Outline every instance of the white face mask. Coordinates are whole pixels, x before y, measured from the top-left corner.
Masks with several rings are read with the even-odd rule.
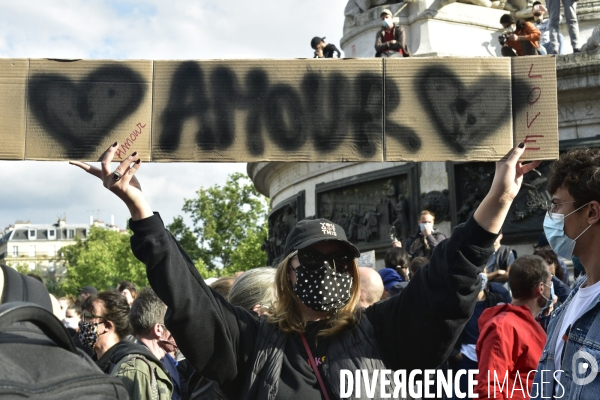
[[[426,227],[427,228],[431,231],[433,231],[433,223],[421,223],[419,226],[421,230],[422,231],[424,231]]]
[[[386,29],[388,29],[392,27],[393,26],[393,22],[391,18],[385,18],[382,22],[382,26]]]
[[[63,322],[65,327],[68,328],[76,330],[78,329],[79,318],[73,317],[69,318],[65,318]]]
[[[564,232],[564,219],[568,216],[585,207],[588,203],[587,203],[570,213],[566,215],[554,213],[550,215],[546,213],[543,226],[546,237],[553,251],[558,255],[566,259],[571,259],[576,242],[576,240],[584,234],[591,226],[590,225],[580,234],[574,239],[570,239]]]
[[[515,32],[516,28],[516,26],[514,25],[510,25],[510,26],[506,28],[506,30],[508,33],[512,33]]]

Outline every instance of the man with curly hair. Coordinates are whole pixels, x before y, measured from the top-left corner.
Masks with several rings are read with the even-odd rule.
[[[600,392],[600,377],[598,377],[598,363],[600,353],[600,272],[600,149],[575,149],[564,154],[552,165],[548,181],[548,190],[552,195],[552,200],[548,207],[544,222],[544,230],[549,243],[556,254],[567,259],[577,255],[584,267],[586,274],[574,284],[574,288],[562,306],[552,312],[547,332],[547,341],[535,375],[534,387],[540,392],[531,394],[531,398],[560,398],[565,400],[574,399],[597,399]]]

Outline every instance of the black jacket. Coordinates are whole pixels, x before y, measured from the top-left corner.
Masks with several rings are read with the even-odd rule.
[[[129,221],[134,234],[131,238],[132,249],[136,257],[146,264],[149,282],[157,294],[168,307],[166,324],[184,354],[199,374],[216,381],[230,398],[240,398],[245,393],[242,388],[251,388],[252,374],[262,374],[261,381],[275,383],[281,370],[279,360],[261,351],[272,340],[286,341],[289,335],[280,334],[276,329],[266,333],[273,335],[270,339],[259,336],[261,321],[257,314],[233,306],[207,286],[189,258],[167,230],[158,215],[138,221]],[[368,343],[361,351],[367,351],[363,361],[358,360],[356,365],[369,369],[383,365],[391,370],[404,369],[408,370],[434,368],[447,359],[461,331],[474,309],[479,289],[479,274],[489,258],[496,235],[485,231],[472,218],[455,229],[451,238],[437,246],[430,263],[420,269],[401,294],[369,307],[362,315],[372,327]],[[333,341],[343,348],[351,348],[364,322],[356,329],[343,333]],[[264,370],[254,370],[257,357],[270,359]],[[323,368],[337,358],[329,351],[335,351],[335,346],[327,350],[329,357]],[[340,382],[334,371],[328,380]],[[271,346],[268,351],[274,351],[278,346]],[[402,344],[412,342],[408,348]]]
[[[403,246],[411,258],[420,257],[425,257],[430,259],[436,246],[441,242],[446,239],[445,235],[437,231],[433,231],[430,235],[424,236],[420,230],[417,234],[406,239]]]

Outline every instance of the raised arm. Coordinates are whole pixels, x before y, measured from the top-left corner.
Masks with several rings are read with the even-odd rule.
[[[257,316],[238,307],[234,307],[207,286],[189,258],[165,227],[158,214],[154,214],[144,197],[139,186],[132,186],[134,175],[140,166],[140,160],[135,153],[119,164],[115,171],[111,171],[110,163],[115,153],[116,145],[107,150],[103,159],[101,169],[79,162],[71,162],[101,179],[106,187],[124,201],[132,215],[130,226],[134,233],[131,239],[132,249],[136,257],[146,264],[149,282],[157,294],[167,306],[166,324],[185,356],[199,373],[220,383],[226,383],[224,389],[236,390],[243,386],[247,361],[253,350],[258,324]]]
[[[387,367],[393,369],[416,369],[435,368],[448,358],[454,344],[472,313],[481,287],[479,276],[493,250],[493,243],[508,212],[509,207],[519,190],[523,175],[537,166],[539,162],[522,165],[517,161],[524,151],[524,147],[516,147],[497,164],[495,177],[490,191],[473,216],[464,224],[457,226],[449,239],[442,242],[435,248],[430,263],[420,268],[402,293],[384,302],[378,303],[368,308],[365,313],[375,328],[376,336],[381,348],[385,350],[382,355]]]

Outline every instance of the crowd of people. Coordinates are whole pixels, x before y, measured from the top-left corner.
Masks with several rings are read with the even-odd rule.
[[[80,288],[78,298],[43,299],[44,286],[33,277],[22,276],[10,267],[0,267],[0,298],[5,305],[24,300],[38,304],[57,314],[82,357],[91,357],[99,374],[117,378],[131,399],[333,399],[341,397],[340,375],[345,371],[360,371],[368,376],[383,370],[414,372],[434,369],[454,371],[457,378],[451,398],[465,398],[470,381],[461,371],[479,370],[474,394],[481,398],[537,398],[596,399],[600,390],[597,364],[600,345],[600,262],[598,240],[600,233],[600,149],[579,149],[567,151],[551,166],[547,188],[552,198],[545,211],[543,234],[530,255],[520,255],[502,243],[501,228],[526,174],[540,164],[519,162],[526,146],[523,142],[498,162],[490,191],[466,222],[455,227],[448,238],[434,228],[435,214],[425,209],[418,216],[419,231],[402,242],[394,240],[386,254],[383,269],[358,268],[359,249],[348,239],[342,227],[325,219],[299,220],[286,239],[283,259],[276,268],[256,268],[236,275],[206,282],[137,187],[130,183],[141,164],[134,153],[111,172],[110,165],[117,147],[107,149],[100,170],[85,163],[72,162],[100,179],[130,209],[131,246],[134,255],[146,265],[150,287],[140,289],[124,280],[114,290],[99,291],[91,285]],[[585,381],[578,356],[592,366],[592,380]],[[13,341],[16,333],[0,331],[0,349]],[[564,261],[572,261],[579,273],[573,283]],[[367,381],[357,381],[358,392],[367,393]],[[375,391],[375,398],[386,398],[385,393]]]
[[[501,55],[509,57],[535,55],[554,55],[565,54],[563,35],[559,31],[559,24],[561,20],[560,9],[561,4],[560,0],[547,0],[547,8],[539,1],[534,1],[531,10],[533,18],[529,21],[518,18],[511,14],[504,14],[500,20],[503,30],[498,39],[501,46]],[[394,22],[395,15],[388,9],[384,9],[380,14],[382,26],[376,35],[375,46],[375,57],[410,57],[411,53],[409,49],[406,32],[402,26]],[[577,0],[562,0],[566,20],[574,54],[581,52],[581,45],[579,35],[579,26],[577,16]],[[314,51],[314,58],[340,58],[342,52],[333,44],[327,44],[322,37],[314,37],[311,41],[311,46]]]

